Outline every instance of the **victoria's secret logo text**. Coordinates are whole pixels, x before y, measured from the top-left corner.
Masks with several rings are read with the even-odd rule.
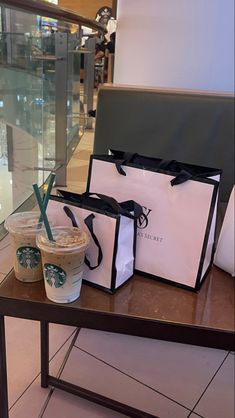
[[[143,229],[147,227],[148,225],[148,217],[150,213],[152,210],[147,208],[147,207],[142,206],[144,207],[141,208],[143,209],[143,213],[141,215],[138,219],[137,222],[137,226],[139,229]]]
[[[149,221],[149,216],[151,211],[152,213],[152,209],[147,209],[149,208],[142,206],[143,212],[137,221],[137,226],[139,229],[143,229],[147,228]],[[159,236],[153,235],[152,234],[140,231],[138,231],[137,234],[138,237],[143,238],[154,241],[160,243],[163,241],[163,237]]]

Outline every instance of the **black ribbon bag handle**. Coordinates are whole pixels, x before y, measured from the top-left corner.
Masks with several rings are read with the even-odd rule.
[[[103,259],[103,255],[101,247],[99,242],[94,232],[93,227],[93,220],[96,216],[94,214],[90,214],[84,219],[84,223],[85,223],[90,233],[92,238],[98,249],[98,260],[96,265],[95,266],[91,266],[91,264],[87,257],[85,255],[85,259],[84,261],[90,270],[93,270],[100,266],[101,263]],[[69,217],[72,223],[73,227],[78,227],[78,225],[74,215],[72,211],[68,206],[64,206],[63,209],[68,217]]]
[[[156,169],[157,167],[164,170],[172,170],[171,166],[173,165],[177,165],[177,167],[181,169],[180,173],[173,179],[170,182],[172,187],[183,183],[187,181],[193,177],[193,174],[186,170],[180,167],[181,165],[180,163],[175,160],[162,160],[158,164],[156,158]],[[127,163],[134,162],[135,157],[140,157],[138,153],[121,152],[113,150],[110,150],[112,153],[115,159],[115,164],[118,172],[122,175],[126,176],[126,173],[122,167],[122,165]],[[144,157],[147,161],[149,157]],[[122,155],[122,159],[119,157]]]
[[[110,150],[115,159],[115,163],[117,170],[119,173],[120,174],[126,176],[126,173],[122,167],[124,164],[133,162],[134,160],[138,155],[137,153],[124,152],[112,150]]]
[[[136,202],[132,200],[128,200],[128,201],[121,202],[120,205],[124,209],[124,213],[123,214],[134,220],[136,220],[140,218],[143,214],[143,209],[141,205]],[[132,213],[133,211],[133,215]]]
[[[193,174],[183,168],[182,169],[181,163],[180,163],[175,160],[162,160],[159,164],[159,166],[158,167],[165,170],[173,170],[174,172],[174,168],[177,167],[178,170],[180,170],[179,174],[177,174],[175,178],[170,181],[172,187],[173,186],[178,185],[183,183],[187,181],[193,177]]]
[[[170,181],[171,185],[171,186],[175,186],[183,183],[191,179],[193,176],[192,174],[185,170],[181,170],[181,172],[174,178]]]
[[[143,210],[141,205],[140,205],[136,202],[132,200],[119,203],[112,197],[98,193],[90,192],[86,192],[81,196],[88,197],[93,196],[95,195],[99,197],[103,202],[107,204],[114,210],[116,214],[127,216],[132,219],[137,219],[143,214]],[[134,214],[130,213],[133,212]],[[130,207],[131,204],[131,209]]]
[[[109,206],[113,209],[116,214],[125,214],[123,213],[123,209],[120,205],[114,198],[103,194],[92,192],[86,192],[82,194],[82,199],[86,199],[87,197],[98,196],[101,201]]]
[[[92,237],[92,238],[98,249],[98,260],[96,265],[95,266],[91,266],[91,264],[87,257],[85,255],[85,259],[84,261],[90,270],[93,270],[100,266],[101,263],[103,259],[103,255],[101,247],[99,242],[94,232],[93,227],[93,220],[95,217],[95,215],[94,214],[90,214],[84,219],[84,223],[85,223]]]

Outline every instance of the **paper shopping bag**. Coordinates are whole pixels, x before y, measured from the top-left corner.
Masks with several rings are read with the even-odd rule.
[[[162,280],[191,289],[199,289],[202,282],[212,263],[214,251],[214,244],[217,208],[218,192],[221,170],[205,167],[196,166],[173,161],[169,161],[116,151],[112,151],[112,155],[92,155],[90,161],[87,191],[109,194],[119,201],[126,199],[133,199],[142,205],[143,214],[138,221],[136,267],[137,271]]]
[[[81,195],[65,191],[59,190],[60,196],[51,196],[48,205],[47,212],[49,216],[53,217],[55,226],[60,225],[72,225],[77,226],[86,231],[90,235],[91,243],[86,255],[83,282],[112,293],[122,285],[133,275],[134,269],[136,245],[136,219],[142,212],[142,208],[132,201],[124,202],[120,204],[113,199],[107,196],[101,195],[94,197],[87,194]]]

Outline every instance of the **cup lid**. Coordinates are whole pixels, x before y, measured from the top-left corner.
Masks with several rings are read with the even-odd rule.
[[[70,252],[85,251],[89,245],[90,239],[88,234],[84,231],[79,228],[70,226],[59,226],[52,228],[52,234],[55,241],[50,241],[45,230],[40,232],[37,236],[37,244],[40,249],[44,249],[45,251],[54,252],[56,253],[61,251],[66,252]]]
[[[9,216],[8,217],[5,221],[4,226],[5,227],[7,231],[14,233],[18,232],[22,232],[25,234],[35,232],[36,230],[40,231],[40,229],[43,225],[43,222],[38,222],[40,217],[40,213],[37,211],[26,211],[28,212],[23,212],[15,213]]]

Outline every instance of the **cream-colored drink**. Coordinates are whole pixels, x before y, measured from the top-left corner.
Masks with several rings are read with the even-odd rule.
[[[41,230],[42,224],[37,224],[40,216],[39,212],[22,212],[20,213],[12,214],[5,220],[5,228],[9,231],[13,255],[13,264],[16,278],[21,281],[26,282],[35,282],[43,279],[43,275],[40,250],[38,248],[36,244],[36,236]]]
[[[70,303],[77,299],[80,295],[83,272],[85,253],[89,243],[89,236],[78,228],[70,227],[56,227],[52,228],[53,241],[49,241],[45,232],[43,232],[37,236],[37,244],[41,251],[45,288],[48,299],[58,303]]]

